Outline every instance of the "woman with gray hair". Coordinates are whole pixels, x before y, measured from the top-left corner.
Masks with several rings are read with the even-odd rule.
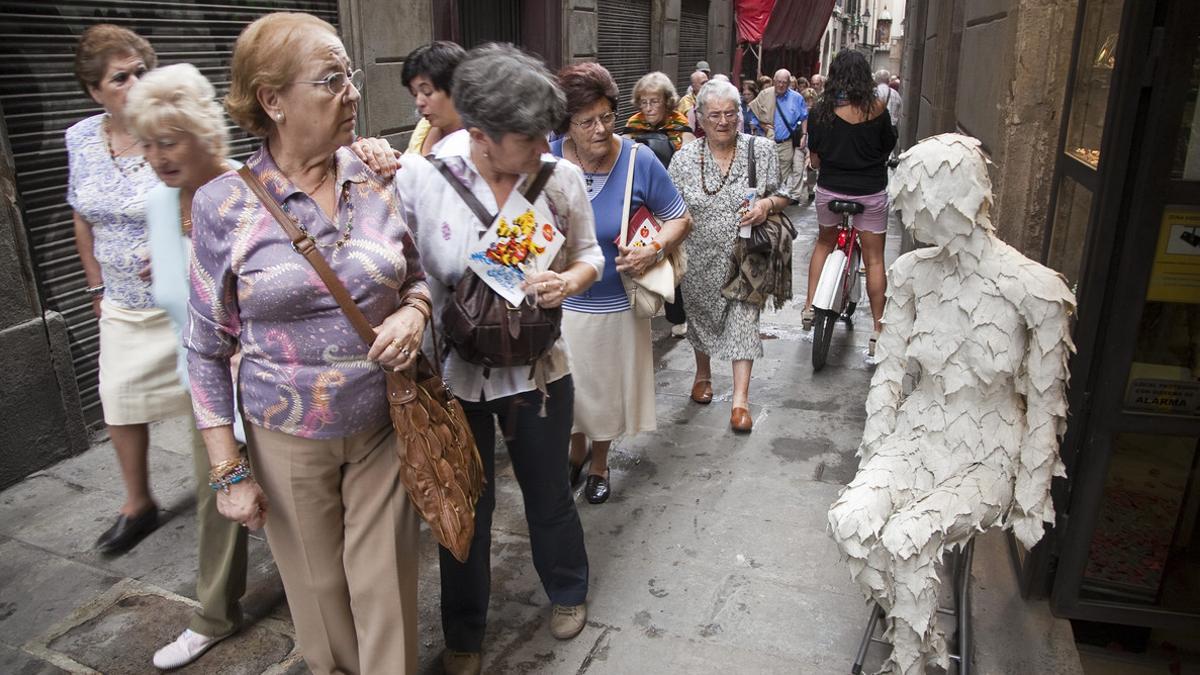
[[[793,201],[779,184],[777,157],[771,140],[739,133],[741,97],[736,87],[727,82],[713,81],[702,87],[697,98],[697,117],[705,132],[705,138],[685,146],[674,158],[668,171],[683,197],[693,218],[693,229],[685,244],[689,264],[682,283],[683,297],[689,325],[687,336],[695,352],[696,370],[691,395],[692,401],[708,405],[713,399],[711,358],[733,361],[733,386],[731,426],[735,432],[749,432],[754,425],[749,410],[748,396],[753,360],[762,356],[758,304],[724,298],[722,291],[740,227],[761,225],[770,214],[781,211]],[[754,152],[757,186],[749,185],[749,152]]]
[[[453,303],[456,286],[469,280],[468,255],[513,191],[531,194],[530,186],[544,178],[544,187],[531,200],[537,208],[551,215],[566,240],[547,271],[524,276],[528,301],[544,308],[559,308],[565,298],[585,292],[602,273],[605,259],[595,235],[593,215],[580,169],[567,162],[553,162],[545,136],[565,117],[565,97],[542,62],[509,45],[491,44],[471,50],[454,72],[453,100],[465,128],[447,136],[431,158],[407,155],[396,179],[406,221],[413,227],[426,270],[438,283],[431,284],[436,318]],[[442,622],[446,648],[441,660],[446,673],[479,673],[490,592],[490,553],[492,516],[495,503],[495,429],[499,423],[524,500],[534,565],[552,605],[549,631],[558,639],[573,638],[585,627],[588,567],[582,527],[566,478],[574,392],[565,343],[559,337],[535,366],[488,367],[474,359],[464,344],[450,342],[443,361],[445,378],[464,408],[484,465],[486,486],[476,506],[474,538],[466,562],[459,563],[445,548],[440,550]]]

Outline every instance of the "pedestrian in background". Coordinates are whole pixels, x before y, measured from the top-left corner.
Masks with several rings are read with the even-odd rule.
[[[448,349],[442,373],[463,406],[483,462],[486,483],[475,509],[475,533],[466,562],[458,562],[447,549],[440,549],[442,627],[446,646],[441,662],[446,673],[480,673],[491,588],[491,528],[496,496],[495,450],[497,426],[502,431],[524,502],[534,566],[552,605],[548,629],[556,639],[573,639],[587,621],[588,563],[581,522],[567,480],[574,388],[565,341],[560,337],[536,366],[491,367],[466,360],[457,349]],[[431,278],[436,316],[440,317],[468,270],[468,257],[481,232],[488,227],[449,180],[456,180],[489,215],[497,213],[514,190],[523,190],[541,169],[547,133],[565,118],[565,97],[542,62],[512,46],[491,44],[471,50],[455,72],[452,96],[465,128],[447,137],[432,159],[446,166],[448,177],[426,157],[407,158],[395,181],[405,222],[412,223]],[[559,307],[567,297],[585,292],[604,269],[604,256],[596,240],[592,211],[580,171],[568,162],[558,162],[534,204],[554,217],[566,240],[548,271],[526,276],[529,300],[547,308]]]
[[[127,29],[109,24],[96,24],[81,34],[75,54],[75,75],[83,90],[105,110],[68,128],[65,137],[69,166],[67,200],[73,209],[75,243],[86,278],[93,311],[99,320],[99,393],[106,425],[116,451],[126,495],[115,522],[94,544],[105,555],[128,550],[158,526],[158,507],[149,488],[148,423],[188,413],[188,398],[176,371],[176,339],[168,315],[155,305],[148,276],[149,258],[145,198],[159,180],[142,154],[142,146],[127,128],[125,109],[129,90],[158,60],[148,41]]]
[[[817,171],[810,165],[811,145],[807,144],[797,155],[798,171],[802,171],[804,177],[802,182],[799,186],[798,195],[804,195],[806,203],[811,204],[815,199],[815,189],[817,178]],[[806,105],[809,111],[813,111],[818,99],[818,94],[814,88],[808,87],[802,93]]]
[[[406,56],[401,74],[401,82],[414,98],[417,110],[428,124],[424,125],[425,131],[419,141],[410,141],[409,149],[426,156],[434,151],[440,140],[462,128],[461,118],[454,107],[451,89],[454,70],[465,56],[465,50],[457,43],[446,41],[436,41],[416,48]],[[414,139],[418,136],[414,130]]]
[[[253,529],[263,525],[286,592],[301,652],[313,673],[415,673],[417,661],[416,578],[418,521],[399,479],[399,463],[382,368],[402,369],[414,362],[431,309],[424,271],[391,184],[369,169],[347,146],[353,141],[362,81],[331,24],[305,13],[274,13],[260,18],[243,30],[234,48],[227,108],[235,123],[264,142],[245,165],[327,261],[379,332],[369,349],[266,207],[237,173],[226,173],[197,190],[192,206],[193,240],[188,348],[194,410],[213,465],[210,475],[221,514]],[[228,362],[240,347],[239,388],[249,445],[249,462],[241,456],[232,430],[234,402]]]
[[[676,109],[676,90],[669,77],[660,72],[651,72],[639,79],[634,87],[632,95],[634,105],[639,109],[626,123],[624,136],[637,142],[646,144],[665,167],[669,167],[674,154],[682,147],[696,138],[685,116]],[[665,318],[671,325],[672,337],[683,338],[687,331],[687,319],[680,287],[676,287],[674,298],[664,305]]]
[[[744,80],[742,83],[740,108],[742,117],[742,127],[741,132],[745,134],[757,136],[763,135],[763,130],[757,118],[754,113],[750,108],[750,104],[759,94],[760,90],[756,82],[752,80]]]
[[[829,201],[852,200],[864,204],[864,213],[854,217],[854,226],[859,230],[868,295],[874,322],[874,332],[868,343],[868,356],[873,358],[884,305],[887,280],[884,265],[884,252],[888,210],[886,162],[896,143],[896,135],[883,100],[878,98],[866,58],[859,51],[843,50],[834,58],[829,70],[830,80],[813,113],[810,163],[818,172],[815,202],[820,228],[810,261],[807,296],[803,316],[803,328],[810,331],[813,318],[812,297],[826,259],[836,245],[841,216],[828,208]]]
[[[682,244],[690,227],[684,202],[661,162],[645,149],[634,157],[635,142],[613,135],[618,88],[610,73],[599,64],[588,62],[564,67],[558,74],[559,85],[566,95],[565,137],[551,145],[552,153],[582,167],[595,222],[596,235],[604,255],[604,270],[599,280],[585,292],[564,301],[563,334],[571,350],[572,370],[576,389],[570,459],[572,485],[577,484],[585,463],[589,463],[584,495],[590,504],[605,503],[612,492],[607,459],[613,440],[656,428],[654,372],[650,319],[635,316],[620,274],[639,276]],[[622,213],[635,214],[644,204],[663,225],[653,246],[631,248],[617,242],[622,230]],[[631,170],[633,183],[626,206],[625,180]]]
[[[786,187],[791,194],[800,172],[794,170],[796,150],[805,148],[806,144],[808,110],[801,95],[790,88],[791,74],[785,69],[781,69],[774,74],[772,87],[762,91],[750,105],[767,137],[775,141],[780,184]]]
[[[624,137],[646,145],[665,167],[669,165],[672,157],[682,146],[696,138],[685,116],[676,110],[678,99],[675,88],[668,76],[658,71],[643,75],[634,86],[631,98],[637,111],[624,123]]]
[[[683,296],[689,318],[688,338],[695,352],[696,370],[690,398],[697,403],[708,404],[713,399],[711,359],[732,361],[734,382],[730,424],[735,432],[749,432],[753,427],[748,398],[753,361],[762,356],[758,305],[725,298],[722,293],[740,226],[759,226],[771,213],[783,210],[791,201],[778,179],[777,155],[769,140],[739,133],[740,92],[729,83],[713,82],[702,89],[698,98],[698,111],[708,134],[705,139],[685,146],[673,161],[668,173],[682,194],[694,224],[685,246],[689,262],[683,283]],[[755,155],[757,187],[749,200],[748,150]]]

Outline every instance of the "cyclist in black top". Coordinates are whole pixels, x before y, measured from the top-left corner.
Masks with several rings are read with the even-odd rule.
[[[859,230],[867,281],[867,290],[874,321],[874,332],[868,352],[873,357],[885,300],[886,280],[884,250],[888,210],[886,163],[897,139],[885,102],[877,98],[871,72],[865,57],[858,51],[844,50],[833,59],[824,91],[809,119],[810,166],[819,170],[816,192],[816,204],[820,229],[809,267],[808,293],[803,317],[805,330],[812,326],[812,297],[827,257],[836,245],[837,229],[841,216],[828,210],[830,200],[851,200],[864,204],[864,212],[854,218],[854,226]]]

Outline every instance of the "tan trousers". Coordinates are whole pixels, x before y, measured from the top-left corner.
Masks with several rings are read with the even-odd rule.
[[[794,187],[793,182],[795,176],[794,165],[795,149],[790,139],[775,145],[778,160],[779,180],[780,190],[786,190],[790,194],[796,194],[790,190]]]
[[[196,589],[200,605],[188,627],[195,632],[211,637],[227,636],[239,627],[242,619],[239,600],[246,590],[247,558],[247,532],[240,524],[221,516],[216,507],[216,494],[208,485],[210,466],[208,454],[200,432],[191,425],[196,490],[199,562]]]
[[[305,439],[247,424],[252,468],[268,499],[266,534],[283,582],[300,647],[309,668],[316,674],[350,674],[415,673],[417,668],[417,542],[419,522],[400,483],[394,433],[390,425],[349,437],[325,440]]]

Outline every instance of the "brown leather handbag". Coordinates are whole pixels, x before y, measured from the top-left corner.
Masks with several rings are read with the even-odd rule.
[[[419,351],[415,363],[408,372],[385,371],[391,420],[396,433],[400,478],[416,510],[429,525],[437,541],[463,563],[467,559],[475,528],[475,507],[485,482],[482,462],[463,409],[434,365]],[[302,232],[250,170],[243,166],[238,173],[287,234],[294,249],[310,263],[338,303],[357,332],[368,346],[374,343],[376,334],[368,319],[357,306],[343,284],[307,234]]]
[[[562,312],[561,308],[545,308],[524,303],[514,307],[469,268],[456,285],[442,312],[442,324],[448,344],[467,362],[490,368],[532,366],[552,348],[560,335]],[[495,218],[442,161],[431,160],[485,228],[489,227]],[[530,203],[534,203],[554,170],[555,161],[546,160],[524,193]]]

